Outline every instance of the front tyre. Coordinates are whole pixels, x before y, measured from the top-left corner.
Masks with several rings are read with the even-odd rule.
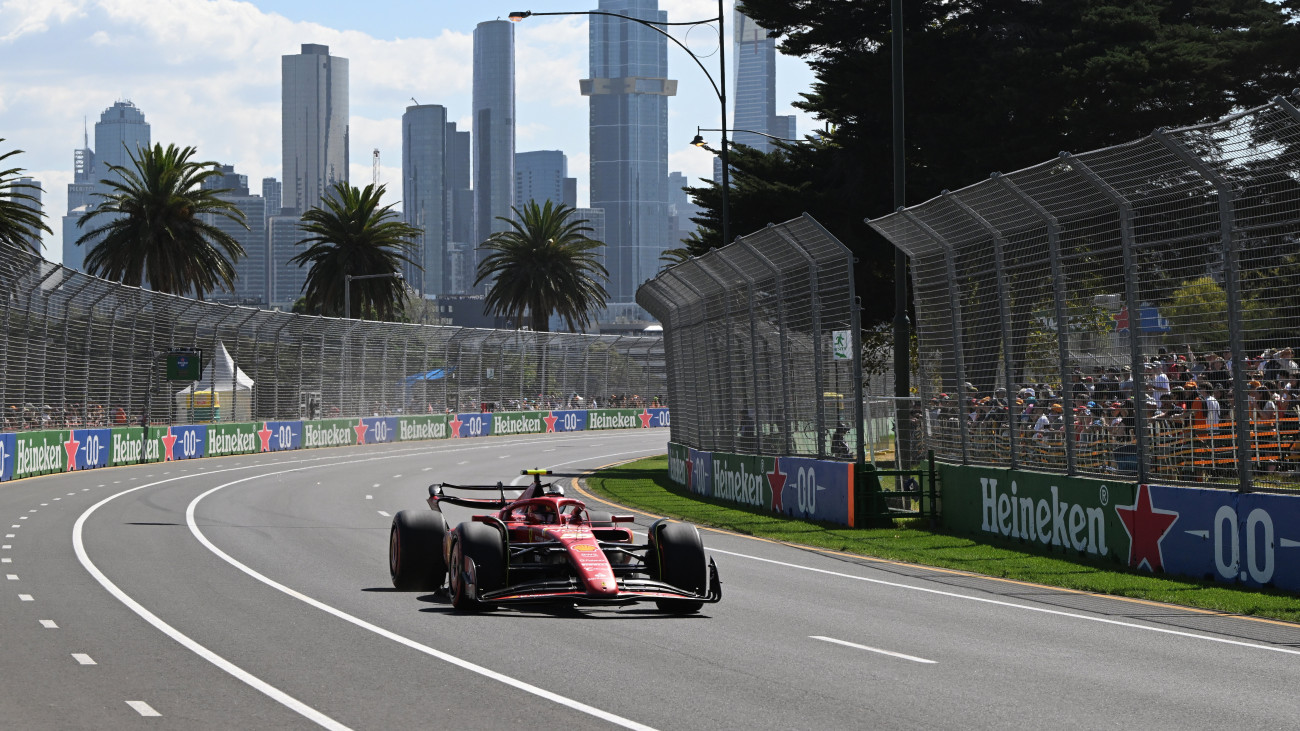
[[[657,523],[650,532],[650,546],[646,569],[652,578],[697,595],[706,595],[708,585],[708,571],[702,539],[697,528],[690,523]],[[698,612],[703,605],[703,601],[684,599],[659,599],[655,603],[661,611],[682,614]]]
[[[395,588],[405,591],[433,591],[442,587],[446,574],[446,567],[443,561],[442,546],[447,530],[445,519],[440,512],[402,510],[394,516],[390,533],[389,557],[390,575]]]
[[[448,562],[450,577],[449,586],[453,606],[459,610],[470,611],[484,608],[484,604],[476,599],[482,594],[505,586],[506,574],[506,547],[501,533],[494,527],[479,522],[466,522],[457,527],[453,533]],[[474,590],[470,590],[469,584],[472,579],[475,583]],[[473,576],[467,561],[473,564]]]

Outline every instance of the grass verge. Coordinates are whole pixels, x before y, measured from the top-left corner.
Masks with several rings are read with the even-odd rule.
[[[833,524],[798,521],[691,494],[668,481],[666,455],[605,469],[586,479],[587,487],[594,493],[613,502],[660,515],[763,538],[853,554],[969,572],[1084,591],[1180,605],[1222,612],[1300,622],[1300,603],[1295,595],[1281,592],[1237,589],[1209,582],[1119,570],[1113,562],[1093,560],[1083,556],[1045,555],[977,542],[969,538],[928,529],[925,519],[897,521],[892,528],[854,529]]]

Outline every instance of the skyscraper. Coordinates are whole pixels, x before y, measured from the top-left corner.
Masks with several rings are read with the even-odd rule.
[[[109,164],[132,169],[131,156],[138,156],[138,150],[151,144],[150,127],[141,111],[130,101],[118,101],[101,113],[100,119],[95,125],[95,150],[91,150],[86,138],[82,148],[74,152],[74,182],[68,185],[68,213],[63,220],[63,250],[65,266],[74,269],[84,269],[85,252],[94,244],[88,243],[78,247],[75,242],[85,233],[77,224],[81,216],[95,208],[103,200],[98,196],[109,192],[109,188],[98,181],[108,178],[120,179],[120,175],[109,170]],[[107,219],[100,218],[91,222],[91,228],[108,223]]]
[[[795,139],[795,115],[776,115],[776,94],[775,90],[776,68],[776,40],[749,18],[736,10],[734,14],[734,51],[736,71],[733,115],[731,126],[733,143],[745,145],[769,153],[774,147],[773,140],[755,132],[785,139]],[[714,159],[714,180],[719,182],[721,175],[721,160]]]
[[[304,211],[318,206],[323,196],[335,182],[348,181],[349,111],[348,59],[330,56],[328,46],[316,44],[302,44],[300,55],[282,55],[282,121],[283,205]]]
[[[233,292],[218,290],[212,294],[212,300],[263,305],[269,302],[268,264],[269,258],[266,231],[266,206],[264,197],[250,193],[247,176],[235,173],[232,165],[221,166],[222,176],[209,178],[204,184],[204,188],[225,190],[218,197],[235,205],[245,216],[245,226],[225,216],[209,214],[208,222],[238,241],[245,251],[245,256],[235,262],[235,284]]]
[[[447,110],[439,105],[417,105],[407,107],[402,119],[403,141],[402,176],[403,184],[402,197],[405,222],[423,232],[417,240],[420,250],[411,258],[422,266],[422,271],[410,265],[403,265],[406,281],[422,295],[437,295],[447,292],[446,276],[447,136]]]
[[[20,199],[13,201],[20,205],[24,206],[34,211],[39,218],[43,211],[41,186],[39,181],[30,177],[21,177],[13,181],[14,186],[11,190],[11,197],[20,194],[28,196],[36,200]],[[33,235],[26,237],[25,241],[32,246],[35,250],[40,251],[43,245],[41,233],[38,229]]]
[[[270,304],[288,310],[303,293],[302,289],[306,281],[307,269],[288,261],[305,249],[296,244],[308,235],[300,229],[302,212],[295,208],[285,207],[277,214],[267,218],[266,228],[270,259],[270,268],[268,274],[268,283],[270,290]]]
[[[590,16],[590,78],[579,81],[582,94],[590,98],[590,206],[605,210],[607,264],[610,274],[610,303],[632,303],[638,286],[658,273],[660,255],[669,245],[668,217],[667,122],[668,97],[676,94],[677,81],[667,79],[667,50],[665,37],[639,24],[608,16]],[[656,22],[667,22],[667,13],[658,9],[656,0],[600,0],[599,10]]]
[[[448,122],[447,127],[447,147],[446,180],[448,200],[447,241],[469,247],[477,240],[475,236],[474,195],[472,187],[472,163],[471,132],[458,130],[455,122]],[[457,293],[467,293],[467,289],[459,287],[457,282],[464,282],[460,279],[448,279],[448,292]]]
[[[565,204],[576,208],[576,179],[567,177],[567,157],[560,149],[515,153],[515,205],[521,208],[534,200],[541,208],[549,199],[554,205]]]
[[[476,219],[475,246],[494,232],[508,230],[508,225],[497,217],[511,218],[513,206],[515,137],[514,37],[514,25],[509,21],[499,20],[479,23],[474,30],[472,110],[473,118],[473,158]]]
[[[280,181],[272,177],[268,177],[262,179],[261,188],[261,193],[265,202],[266,216],[278,215],[282,204],[282,185]]]
[[[683,173],[674,171],[669,176],[669,209],[671,236],[671,248],[681,247],[687,238],[698,229],[698,225],[690,219],[700,216],[702,209],[691,200],[685,189],[688,185],[688,180]]]

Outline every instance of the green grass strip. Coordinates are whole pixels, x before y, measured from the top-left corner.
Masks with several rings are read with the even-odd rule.
[[[616,503],[655,514],[762,538],[871,557],[950,569],[1077,590],[1180,605],[1228,613],[1300,622],[1300,605],[1295,595],[1278,591],[1239,589],[1210,582],[1118,569],[1113,562],[1077,555],[1032,553],[975,541],[968,537],[928,529],[927,519],[897,520],[892,528],[855,529],[833,524],[786,519],[773,514],[691,494],[669,482],[666,455],[605,469],[586,479],[587,487],[595,494]]]

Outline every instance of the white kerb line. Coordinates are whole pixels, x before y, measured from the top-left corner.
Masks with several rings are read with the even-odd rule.
[[[936,661],[887,650],[868,646],[824,636],[809,636],[813,639],[880,654],[924,664],[937,664]]]

